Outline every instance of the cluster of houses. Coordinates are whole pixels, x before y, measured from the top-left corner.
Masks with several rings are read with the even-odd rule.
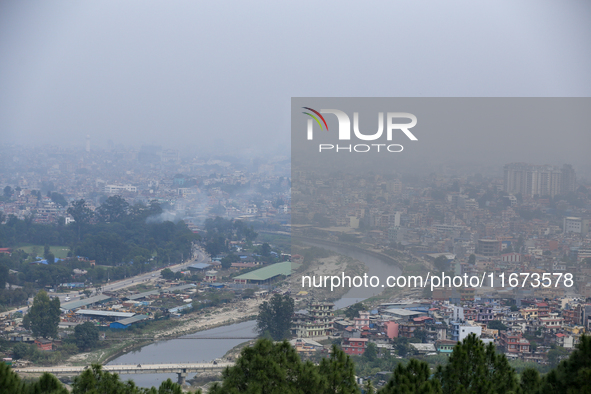
[[[358,316],[352,319],[335,317],[333,303],[311,301],[307,311],[300,311],[294,314],[292,325],[292,333],[300,345],[298,351],[307,352],[320,350],[317,340],[340,337],[342,349],[349,355],[363,355],[369,343],[374,343],[379,348],[389,350],[392,355],[397,355],[396,346],[400,338],[405,338],[414,353],[430,355],[451,353],[455,345],[473,333],[485,343],[492,343],[509,358],[536,362],[542,364],[547,363],[547,351],[557,346],[572,350],[583,334],[589,330],[591,322],[591,306],[574,299],[562,298],[549,301],[532,299],[519,300],[519,307],[514,304],[509,306],[498,300],[480,300],[460,305],[430,300],[414,300],[406,302],[385,303],[372,310],[358,312]]]

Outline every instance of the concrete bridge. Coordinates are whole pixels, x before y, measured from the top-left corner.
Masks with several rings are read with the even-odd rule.
[[[178,377],[178,384],[184,384],[188,373],[205,372],[221,372],[227,367],[232,367],[235,363],[178,363],[176,364],[145,364],[107,365],[103,365],[101,369],[112,373],[125,374],[147,374],[170,373],[176,373]],[[54,375],[78,375],[88,368],[88,366],[68,366],[66,367],[40,367],[18,368],[13,368],[13,371],[19,374],[34,373],[42,373],[47,372]]]

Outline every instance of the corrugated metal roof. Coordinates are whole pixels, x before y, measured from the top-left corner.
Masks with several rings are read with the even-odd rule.
[[[384,313],[390,314],[394,314],[400,316],[414,316],[424,314],[424,312],[420,312],[403,309],[395,308],[391,308],[384,311]]]
[[[63,310],[71,310],[79,308],[85,306],[110,299],[110,297],[105,295],[100,294],[102,295],[98,295],[81,300],[69,302],[61,304],[60,308]]]
[[[145,315],[139,314],[128,318],[122,319],[115,322],[113,323],[119,323],[123,325],[126,325],[134,323],[139,321],[144,320],[149,318],[149,316]]]
[[[189,269],[193,268],[196,269],[204,269],[213,265],[210,264],[201,262],[202,263],[198,263],[188,266]]]
[[[107,311],[97,310],[86,309],[82,310],[76,311],[76,314],[83,315],[97,316],[110,317],[121,317],[126,318],[131,317],[135,315],[135,313],[127,312],[123,312]]]
[[[292,269],[292,262],[283,262],[270,265],[247,273],[236,277],[233,279],[248,280],[266,280],[272,278],[276,276],[281,275],[290,276]]]
[[[134,300],[143,298],[147,297],[151,295],[155,295],[160,294],[160,291],[158,290],[153,290],[147,292],[135,294],[131,296],[125,297],[129,300]]]
[[[194,288],[197,286],[194,284],[184,284],[186,285],[181,285],[162,290],[162,292],[169,292],[180,291],[185,290],[190,288]]]

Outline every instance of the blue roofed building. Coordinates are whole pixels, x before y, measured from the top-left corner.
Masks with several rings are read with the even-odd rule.
[[[110,323],[109,327],[112,329],[128,329],[132,324],[145,320],[149,318],[149,316],[140,314],[130,317],[126,318]]]

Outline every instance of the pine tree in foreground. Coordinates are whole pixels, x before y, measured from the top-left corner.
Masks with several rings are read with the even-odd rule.
[[[496,353],[494,345],[490,343],[486,346],[475,334],[471,334],[461,342],[456,345],[445,366],[439,366],[436,376],[441,382],[444,394],[506,394],[515,393],[518,388],[517,377],[514,370],[510,365],[505,355]]]
[[[577,347],[566,360],[561,361],[557,367],[544,376],[542,380],[542,387],[540,391],[543,394],[586,394],[591,393],[591,336],[582,336]]]
[[[442,394],[441,386],[438,379],[431,378],[431,372],[429,366],[426,362],[411,359],[406,365],[398,364],[391,378],[384,388],[379,391],[379,394]]]
[[[340,349],[333,345],[331,357],[322,360],[318,367],[310,362],[302,362],[297,352],[288,342],[274,343],[267,339],[260,339],[251,347],[244,348],[234,366],[228,368],[223,372],[221,384],[215,384],[209,389],[209,394],[324,394],[332,393],[343,394],[356,394],[360,392],[355,380],[354,365],[350,358]]]

